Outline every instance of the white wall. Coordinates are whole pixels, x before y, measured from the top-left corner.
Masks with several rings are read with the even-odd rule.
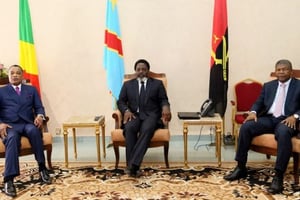
[[[43,101],[47,112],[51,120],[49,124],[50,131],[54,133],[56,128],[71,115],[97,115],[102,114],[106,116],[106,131],[108,135],[113,127],[111,98],[107,88],[102,56],[104,43],[105,16],[106,0],[29,0],[36,49],[39,67],[39,74]],[[145,58],[150,61],[152,70],[158,72],[166,72],[168,77],[168,93],[172,108],[173,119],[170,125],[173,134],[181,134],[182,128],[177,116],[177,111],[193,111],[198,109],[200,105],[208,96],[209,70],[213,9],[214,0],[118,0],[126,74],[133,72],[133,63],[140,58]],[[285,58],[290,59],[295,66],[300,66],[300,51],[299,38],[300,34],[299,17],[300,1],[290,0],[228,0],[229,48],[229,80],[228,101],[232,99],[232,87],[237,81],[250,77],[263,82],[269,80],[269,74],[274,68],[274,64],[278,59]],[[18,1],[0,0],[0,62],[8,66],[19,62],[18,41]],[[231,131],[231,108],[228,103],[225,119],[226,123],[226,132]],[[82,130],[85,135],[89,131]]]

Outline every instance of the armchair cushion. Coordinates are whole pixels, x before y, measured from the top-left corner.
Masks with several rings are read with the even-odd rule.
[[[52,134],[48,132],[44,132],[43,135],[43,142],[44,150],[48,151],[47,152],[47,160],[49,168],[52,168],[51,158],[52,148]],[[20,156],[27,155],[33,154],[31,145],[27,137],[22,136],[21,139],[21,143]],[[5,146],[2,141],[1,139],[0,141],[0,158],[5,158]]]
[[[274,149],[274,151],[277,151],[277,142],[274,137],[274,134],[270,133],[266,133],[259,136],[254,137],[252,141],[252,145]],[[293,152],[297,152],[300,153],[300,139],[298,139],[295,135],[292,139]]]
[[[170,139],[170,134],[168,129],[157,129],[154,134],[154,135],[151,140],[151,142],[168,142]],[[117,142],[125,142],[125,138],[123,134],[123,130],[121,129],[116,129],[111,132],[112,141]]]

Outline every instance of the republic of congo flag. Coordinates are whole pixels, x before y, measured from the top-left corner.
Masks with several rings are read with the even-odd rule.
[[[36,56],[33,37],[31,19],[29,6],[28,4],[28,0],[19,0],[19,37],[20,45],[19,43],[20,49],[20,65],[23,69],[24,71],[24,78],[29,80],[32,85],[36,87],[39,93],[40,93],[39,79],[38,74],[38,69]]]
[[[225,113],[227,104],[228,77],[228,32],[227,15],[227,11],[226,0],[215,0],[214,9],[213,27],[212,38],[211,60],[210,69],[209,97],[213,102],[215,112],[220,114],[223,117]]]
[[[120,30],[119,23],[118,11],[117,6],[117,0],[107,0],[106,21],[105,37],[104,58],[104,67],[106,70],[107,83],[113,98],[113,108],[116,109],[116,100],[118,99],[120,91],[122,86],[124,73],[124,66],[122,46]]]

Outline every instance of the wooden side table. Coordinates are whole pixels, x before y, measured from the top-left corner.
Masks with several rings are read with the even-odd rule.
[[[65,148],[65,166],[68,167],[68,129],[70,128],[72,129],[74,146],[74,153],[75,159],[77,159],[77,155],[76,134],[76,128],[95,128],[96,143],[97,151],[97,156],[98,160],[97,161],[98,167],[101,167],[101,163],[100,144],[100,128],[101,126],[102,137],[102,141],[104,158],[106,157],[105,140],[105,118],[102,114],[98,119],[95,119],[95,116],[73,116],[63,123],[64,146]]]
[[[188,138],[188,126],[195,125],[201,126],[202,125],[214,125],[215,127],[215,131],[216,135],[215,139],[216,145],[216,150],[215,154],[218,159],[218,165],[220,168],[221,164],[221,137],[223,130],[223,120],[220,115],[216,113],[214,117],[202,117],[201,119],[185,120],[180,120],[183,121],[183,129],[184,149],[184,167],[187,168],[188,166],[187,149],[188,145],[187,140],[188,142],[187,136]]]

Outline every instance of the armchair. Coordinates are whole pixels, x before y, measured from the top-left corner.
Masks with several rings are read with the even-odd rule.
[[[52,134],[49,132],[48,131],[47,122],[49,121],[49,117],[47,116],[44,117],[46,118],[43,122],[42,132],[43,136],[43,147],[45,151],[46,149],[46,157],[49,169],[53,168],[52,167],[52,163],[51,159],[52,153]],[[32,148],[28,138],[27,138],[23,136],[21,138],[21,146],[19,156],[23,156],[33,154]],[[5,146],[2,141],[1,139],[0,141],[0,158],[5,158]],[[1,87],[7,84],[8,82],[3,83],[5,84],[0,85],[0,87]],[[30,84],[27,80],[26,83],[26,84]]]
[[[264,134],[254,137],[251,144],[250,149],[256,152],[266,154],[269,159],[271,155],[276,157],[277,153],[277,141],[276,141],[273,133],[264,133]],[[296,185],[299,184],[299,177],[298,173],[299,167],[300,145],[300,133],[298,133],[298,135],[293,137],[292,140],[292,144],[293,148],[292,150],[293,164],[293,168],[294,182]],[[293,77],[298,78],[300,78],[300,70],[293,70]],[[272,71],[271,76],[271,77],[275,77],[275,75]],[[299,132],[300,130],[300,125],[298,128]]]
[[[46,151],[47,155],[46,157],[48,165],[48,166],[51,170],[52,166],[51,158],[52,152],[52,134],[48,132],[47,122],[49,121],[49,117],[44,117],[47,119],[45,120],[44,120],[42,129],[43,137],[43,141],[44,145],[43,146]],[[32,148],[30,143],[27,137],[22,136],[21,139],[21,146],[20,153],[19,155],[21,156],[33,154]],[[0,141],[0,158],[5,158],[5,146],[2,141],[1,139]]]
[[[236,83],[234,87],[235,98],[236,99],[231,101],[232,109],[232,133],[235,137],[235,150],[237,147],[238,135],[238,131],[241,125],[247,116],[247,114],[246,114],[250,109],[252,105],[258,97],[260,93],[262,88],[262,84],[256,80],[250,79],[249,78]]]
[[[111,131],[111,138],[116,160],[115,163],[115,168],[118,168],[120,155],[119,151],[119,147],[125,147],[125,139],[123,135],[123,131],[121,128],[122,119],[122,115],[120,111],[118,110],[111,114],[115,121],[115,129]],[[164,149],[164,158],[166,167],[169,168],[169,164],[168,157],[169,148],[170,132],[168,128],[168,124],[162,129],[157,129],[154,134],[149,145],[150,148],[155,147],[163,147]],[[163,73],[155,73],[150,71],[148,74],[149,77],[155,78],[161,80],[166,88],[167,88],[167,82],[166,75]],[[136,74],[125,74],[124,77],[124,82],[131,79],[136,78]]]

